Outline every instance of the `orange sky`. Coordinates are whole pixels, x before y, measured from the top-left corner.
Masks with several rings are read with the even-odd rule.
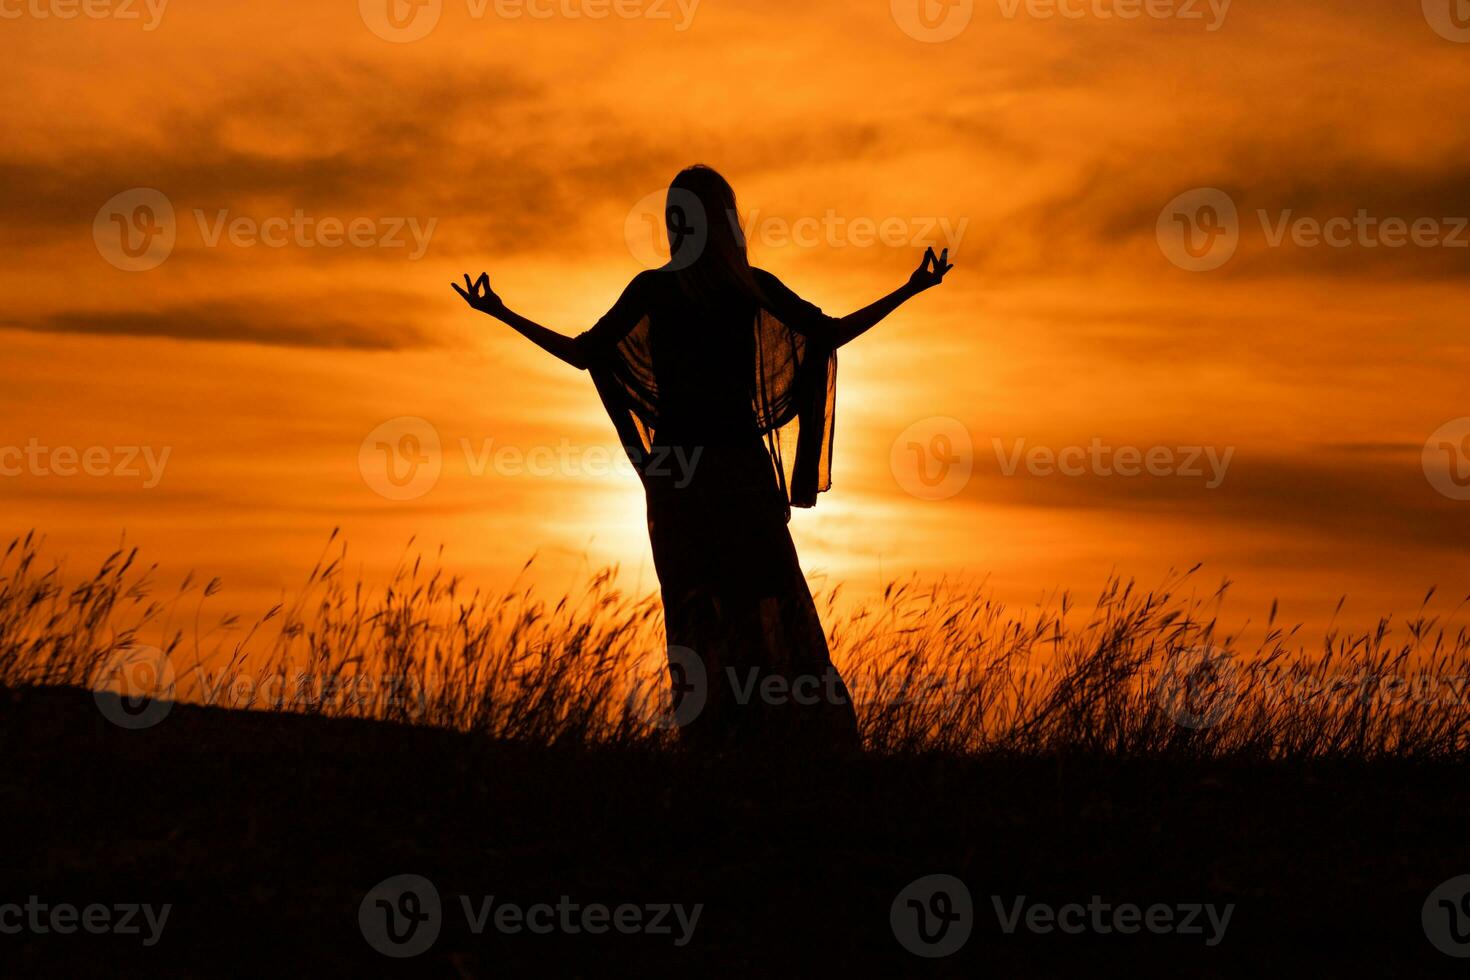
[[[621,562],[631,584],[654,585],[637,481],[605,466],[615,439],[589,382],[490,320],[469,314],[446,282],[483,268],[513,309],[570,334],[591,325],[640,266],[638,204],[694,160],[720,167],[740,194],[755,260],[830,312],[847,313],[902,283],[928,241],[950,245],[957,272],[841,354],[834,490],[792,523],[807,573],[863,591],[910,570],[986,575],[1002,597],[1026,604],[1056,586],[1090,593],[1111,570],[1154,581],[1168,568],[1206,562],[1201,590],[1232,577],[1241,617],[1280,597],[1287,618],[1321,621],[1345,592],[1357,620],[1412,611],[1431,584],[1456,599],[1470,589],[1470,503],[1436,491],[1421,458],[1431,433],[1470,414],[1466,324],[1470,194],[1470,47],[1412,2],[1175,3],[1176,17],[1120,16],[1111,3],[1074,0],[1064,8],[1004,0],[927,6],[932,42],[909,1],[547,0],[402,4],[269,2],[97,5],[110,16],[60,18],[55,0],[3,0],[4,154],[0,469],[7,528],[44,530],[52,552],[91,560],[126,535],[169,569],[218,574],[246,608],[299,581],[337,524],[374,577],[416,536],[476,580],[498,581],[536,551],[547,587],[562,589],[589,563]],[[373,490],[359,451],[380,422],[427,419],[441,443],[439,478],[421,496],[395,501]],[[1171,261],[1166,204],[1194,188],[1217,188],[1238,212],[1233,255],[1216,270],[1191,271]],[[1435,222],[1439,243],[1391,246],[1355,232],[1342,246],[1274,237],[1283,222],[1359,215]],[[1168,451],[1166,469],[1229,459],[1220,475],[1121,475],[1089,460],[1070,476],[1024,460],[1095,444],[1107,450]],[[140,188],[156,190],[173,210],[172,247],[155,267],[132,272],[110,215],[134,216]],[[913,492],[907,445],[953,428],[970,441],[952,497]],[[553,459],[549,474],[492,461],[501,446]]]

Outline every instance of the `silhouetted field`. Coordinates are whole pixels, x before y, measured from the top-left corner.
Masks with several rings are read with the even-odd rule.
[[[1312,640],[1276,623],[1273,608],[1253,644],[1222,631],[1217,614],[1226,586],[1198,595],[1193,570],[1149,590],[1115,579],[1088,608],[1063,592],[1049,605],[1016,612],[991,599],[983,588],[967,582],[894,582],[876,602],[839,610],[839,587],[821,595],[832,653],[854,697],[866,747],[875,752],[1162,755],[1172,758],[1369,758],[1460,759],[1470,745],[1470,631],[1426,610],[1398,625],[1385,618],[1373,632],[1333,630]],[[251,624],[204,611],[221,583],[188,578],[174,591],[161,590],[134,552],[116,552],[81,582],[65,583],[60,568],[41,566],[36,541],[30,536],[13,541],[0,560],[0,684],[74,685],[211,704],[426,724],[539,744],[670,745],[677,734],[657,595],[624,595],[612,568],[593,574],[581,592],[546,601],[520,582],[499,593],[469,588],[441,568],[411,557],[381,589],[342,578],[346,547],[334,543],[296,596]]]
[[[1437,949],[1470,922],[1453,879],[1469,872],[1465,637],[1429,616],[1362,636],[1329,635],[1313,646],[1271,623],[1249,652],[1216,631],[1208,603],[1117,583],[1094,606],[1015,614],[958,584],[896,584],[878,604],[828,617],[835,655],[854,690],[869,751],[860,757],[689,757],[653,696],[665,685],[656,601],[618,594],[613,574],[598,575],[583,594],[545,603],[524,587],[482,594],[413,561],[380,593],[342,582],[340,552],[318,566],[300,600],[253,625],[202,618],[194,605],[219,584],[190,582],[160,598],[132,555],[118,553],[86,581],[66,585],[29,539],[14,543],[0,566],[0,638],[6,874],[0,900],[0,955],[20,975],[412,974],[449,976],[750,975],[1238,976],[1291,972],[1416,977],[1462,965]],[[117,909],[140,903],[168,918],[135,934],[47,919],[56,907]],[[392,943],[430,941],[409,958],[380,953],[385,928]],[[47,904],[35,922],[10,932],[30,902]],[[430,883],[440,908],[424,906],[418,882]],[[171,677],[179,702],[156,698]]]
[[[138,935],[0,935],[12,976],[209,974],[510,976],[699,975],[795,976],[865,975],[1127,976],[1419,975],[1463,966],[1430,946],[1419,918],[1431,889],[1470,868],[1464,821],[1470,790],[1464,766],[1387,760],[1243,762],[1107,756],[872,757],[819,767],[783,760],[697,761],[647,747],[545,747],[415,726],[177,705],[157,726],[128,732],[106,720],[87,691],[33,688],[6,696],[3,776],[7,896],[41,895],[52,902],[173,905],[156,945],[146,949]],[[1214,947],[1205,934],[1069,935],[1002,931],[994,898],[1061,904],[1077,902],[1234,906],[1226,933]],[[459,896],[505,902],[703,906],[689,942],[680,948],[671,935],[471,932]],[[974,899],[974,933],[952,957],[923,960],[900,945],[890,924],[891,905],[910,881],[936,873],[962,879]],[[403,873],[433,881],[444,906],[442,933],[422,955],[396,961],[373,951],[359,927],[359,907],[375,884]]]

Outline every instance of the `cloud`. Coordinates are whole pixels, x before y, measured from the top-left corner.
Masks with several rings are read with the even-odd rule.
[[[1470,272],[1470,166],[1464,163],[1470,144],[1443,158],[1427,157],[1411,162],[1372,159],[1353,147],[1304,146],[1291,141],[1240,145],[1226,158],[1193,168],[1156,160],[1150,163],[1093,161],[1065,187],[1010,215],[1007,234],[1025,243],[1045,242],[1044,252],[1025,251],[1004,265],[1012,273],[1044,265],[1075,269],[1136,268],[1138,256],[1159,259],[1155,228],[1163,208],[1180,193],[1202,187],[1218,188],[1228,194],[1238,210],[1239,247],[1234,257],[1213,275],[1220,278],[1336,278],[1366,276],[1402,279],[1464,279]],[[1415,244],[1406,233],[1421,218],[1433,221],[1436,246]],[[1292,230],[1305,218],[1319,230],[1299,245]],[[1384,238],[1383,223],[1390,218],[1403,222],[1394,245]],[[1322,225],[1337,218],[1335,245],[1323,239]]]
[[[345,301],[333,298],[290,304],[249,300],[200,302],[154,310],[91,311],[69,310],[4,321],[6,327],[31,331],[114,336],[156,337],[203,342],[237,342],[276,346],[362,350],[401,350],[439,346],[430,331],[400,315],[380,311],[410,308],[419,297],[384,295],[376,297],[355,296]],[[343,305],[353,309],[350,318],[342,314]],[[324,315],[316,310],[332,310]]]
[[[981,440],[975,445],[976,473],[965,494],[978,502],[1021,508],[1107,511],[1109,521],[1174,517],[1193,521],[1203,534],[1248,528],[1267,529],[1285,541],[1323,540],[1348,541],[1383,549],[1458,550],[1470,534],[1470,508],[1437,493],[1426,480],[1420,461],[1421,446],[1404,443],[1356,443],[1310,446],[1295,454],[1239,447],[1234,451],[1222,482],[1215,490],[1206,487],[1211,465],[1206,457],[1198,461],[1201,477],[1104,475],[1092,470],[1075,477],[1051,471],[1039,476],[1023,463],[1007,475],[990,440]],[[1016,450],[1016,439],[1001,439],[1001,451],[1009,457]],[[1153,443],[1140,443],[1137,448],[1146,453]],[[1215,449],[1217,460],[1227,451],[1223,446]]]
[[[168,196],[182,222],[191,210],[265,216],[302,210],[347,219],[358,216],[445,217],[469,212],[483,222],[475,228],[513,242],[533,225],[514,221],[518,209],[553,220],[568,199],[556,193],[558,162],[526,151],[531,134],[481,140],[486,118],[517,102],[535,104],[538,88],[499,69],[463,69],[424,77],[409,71],[348,63],[314,75],[285,64],[234,83],[223,98],[163,107],[158,126],[108,133],[106,148],[85,143],[43,148],[12,144],[0,162],[0,206],[8,218],[0,238],[12,248],[82,238],[98,207],[114,195],[132,187],[151,187]]]

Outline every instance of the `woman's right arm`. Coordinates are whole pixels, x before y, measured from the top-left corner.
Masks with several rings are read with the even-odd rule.
[[[455,283],[450,284],[470,307],[505,323],[549,353],[568,364],[581,369],[587,367],[581,361],[577,346],[573,339],[536,323],[508,309],[500,298],[490,287],[487,273],[483,273],[474,281],[465,273],[465,288]]]
[[[634,289],[630,287],[612,310],[590,331],[578,337],[569,337],[541,325],[510,310],[488,284],[488,274],[483,272],[473,283],[466,273],[464,289],[454,282],[450,284],[472,308],[500,320],[547,352],[573,367],[584,370],[590,366],[595,343],[594,338],[621,339],[611,335],[620,329],[624,335],[639,319],[634,310]]]

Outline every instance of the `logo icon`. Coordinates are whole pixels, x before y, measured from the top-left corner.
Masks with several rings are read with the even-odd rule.
[[[121,728],[135,730],[150,728],[164,719],[172,710],[175,693],[175,676],[169,657],[156,647],[130,644],[113,653],[94,675],[92,683],[94,698],[103,716]]]
[[[626,704],[629,714],[661,730],[681,728],[693,722],[705,708],[708,696],[708,674],[702,659],[694,650],[680,646],[669,646],[668,651],[668,684],[656,682],[641,684],[635,681],[630,687]]]
[[[426,36],[436,27],[442,13],[442,0],[359,0],[358,6],[361,18],[370,31],[380,38],[393,43],[407,43],[419,40]]]
[[[405,958],[416,956],[428,950],[438,938],[442,925],[442,911],[440,897],[433,883],[420,875],[402,874],[385,879],[368,892],[359,907],[359,924],[364,937],[370,946],[388,957]]]
[[[1463,417],[1443,424],[1426,442],[1422,455],[1422,463],[1425,474],[1432,487],[1445,497],[1456,500],[1470,500],[1470,417]]]
[[[420,417],[398,417],[384,422],[372,430],[360,445],[358,457],[359,470],[367,486],[384,498],[395,501],[407,501],[423,497],[436,485],[442,471],[442,452],[439,434],[432,424]]]
[[[1434,946],[1446,955],[1458,958],[1470,958],[1470,875],[1460,875],[1443,882],[1430,893],[1422,907],[1421,920],[1426,936]]]
[[[916,40],[927,43],[938,43],[954,39],[969,26],[974,14],[974,0],[890,0],[891,16],[902,31]]]
[[[94,218],[93,227],[94,244],[103,258],[118,269],[133,272],[147,271],[160,265],[169,257],[175,245],[177,231],[174,209],[169,199],[161,192],[152,188],[133,188],[115,195],[102,205]]]
[[[698,259],[708,242],[710,219],[698,198],[686,189],[652,192],[639,200],[625,218],[625,239],[630,252],[638,263],[648,269],[667,268],[671,270],[686,268]]]
[[[904,888],[895,899],[890,909],[890,922],[896,939],[910,952],[925,958],[941,958],[957,952],[969,939],[974,923],[973,903],[969,890],[963,881],[951,875],[937,874],[919,878]]]
[[[1422,0],[1424,16],[1433,30],[1443,38],[1458,43],[1470,43],[1470,0]]]
[[[906,428],[893,443],[890,453],[890,468],[900,487],[913,496],[925,500],[936,501],[950,498],[961,492],[969,482],[973,471],[973,443],[968,428],[959,420],[948,417],[931,417],[919,421]]]
[[[1160,706],[1179,725],[1196,730],[1214,727],[1227,717],[1239,698],[1239,673],[1233,654],[1228,651],[1205,647],[1197,647],[1175,653],[1169,657],[1161,674],[1155,693]]]
[[[1156,238],[1162,253],[1175,265],[1190,272],[1203,272],[1218,269],[1233,257],[1239,245],[1240,227],[1237,209],[1232,197],[1217,188],[1198,188],[1177,196],[1161,212],[1156,225]]]

